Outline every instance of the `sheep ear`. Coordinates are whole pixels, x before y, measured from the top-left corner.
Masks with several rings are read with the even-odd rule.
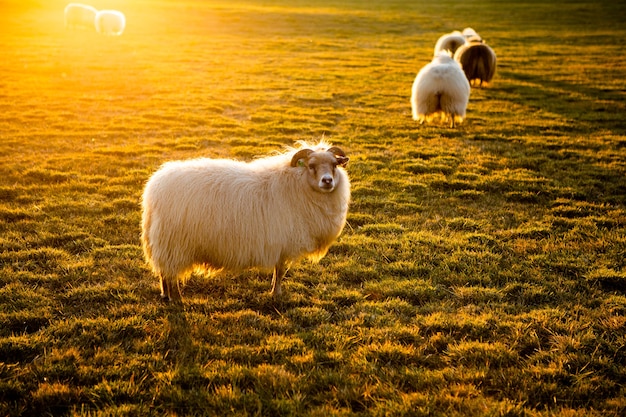
[[[348,157],[342,156],[336,156],[338,166],[345,167],[347,166],[349,159]]]
[[[308,159],[309,155],[313,152],[311,149],[301,149],[293,155],[291,162],[291,167],[301,166],[305,165],[303,160]]]
[[[338,165],[344,167],[346,166],[349,160],[349,159],[350,158],[346,157],[345,152],[341,149],[337,147],[332,147],[327,150],[327,151],[333,154],[337,160]]]

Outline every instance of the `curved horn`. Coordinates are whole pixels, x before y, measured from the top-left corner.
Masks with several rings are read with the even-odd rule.
[[[333,155],[345,157],[346,156],[344,151],[341,149],[337,147],[332,147],[326,150],[329,152],[333,154]]]
[[[310,149],[301,149],[293,155],[291,162],[291,167],[296,167],[298,164],[299,160],[308,158],[308,156],[314,152]]]
[[[343,150],[337,147],[331,147],[326,151],[332,153],[335,157],[339,166],[345,167],[348,163],[349,159],[345,154]]]

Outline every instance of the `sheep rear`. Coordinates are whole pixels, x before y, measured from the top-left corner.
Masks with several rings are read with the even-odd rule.
[[[470,84],[474,86],[482,86],[485,84],[490,83],[494,76],[496,71],[496,56],[492,49],[487,44],[472,42],[459,49],[455,55],[455,60],[459,62]]]

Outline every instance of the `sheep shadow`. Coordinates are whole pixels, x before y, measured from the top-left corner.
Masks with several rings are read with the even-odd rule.
[[[588,125],[601,123],[605,128],[609,127],[621,132],[626,131],[626,119],[622,116],[626,110],[625,97],[625,90],[591,87],[587,85],[577,84],[565,81],[547,78],[545,76],[509,71],[501,74],[514,82],[511,86],[499,89],[508,94],[513,94],[520,98],[515,100],[525,104],[535,103],[534,107],[559,115],[566,119],[574,119],[584,122]]]
[[[230,307],[236,306],[242,309],[250,309],[262,314],[267,314],[279,316],[292,308],[300,307],[304,304],[308,305],[308,298],[290,285],[290,281],[295,278],[289,272],[285,280],[286,284],[282,296],[274,297],[270,294],[272,277],[270,273],[266,273],[251,269],[252,270],[235,273],[231,272],[225,272],[211,276],[193,273],[182,288],[183,304],[192,303],[194,309],[210,314],[214,311],[222,309],[215,301],[227,299],[234,300]],[[202,306],[202,300],[206,300],[206,305]]]
[[[163,306],[167,320],[167,327],[164,333],[164,347],[163,345],[164,356],[178,366],[183,368],[191,366],[195,363],[195,359],[198,350],[193,341],[191,334],[191,327],[187,319],[183,303],[168,303]]]

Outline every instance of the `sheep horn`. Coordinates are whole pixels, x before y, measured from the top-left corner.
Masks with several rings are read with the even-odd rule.
[[[343,150],[337,147],[332,147],[326,150],[329,152],[333,154],[333,155],[337,155],[345,157],[346,156]]]
[[[314,152],[310,149],[301,149],[293,155],[291,162],[291,167],[295,167],[298,166],[300,160],[308,158],[308,156]]]
[[[339,166],[345,167],[350,159],[346,157],[345,152],[341,149],[337,147],[332,147],[326,150],[329,152],[333,154],[336,158]]]

